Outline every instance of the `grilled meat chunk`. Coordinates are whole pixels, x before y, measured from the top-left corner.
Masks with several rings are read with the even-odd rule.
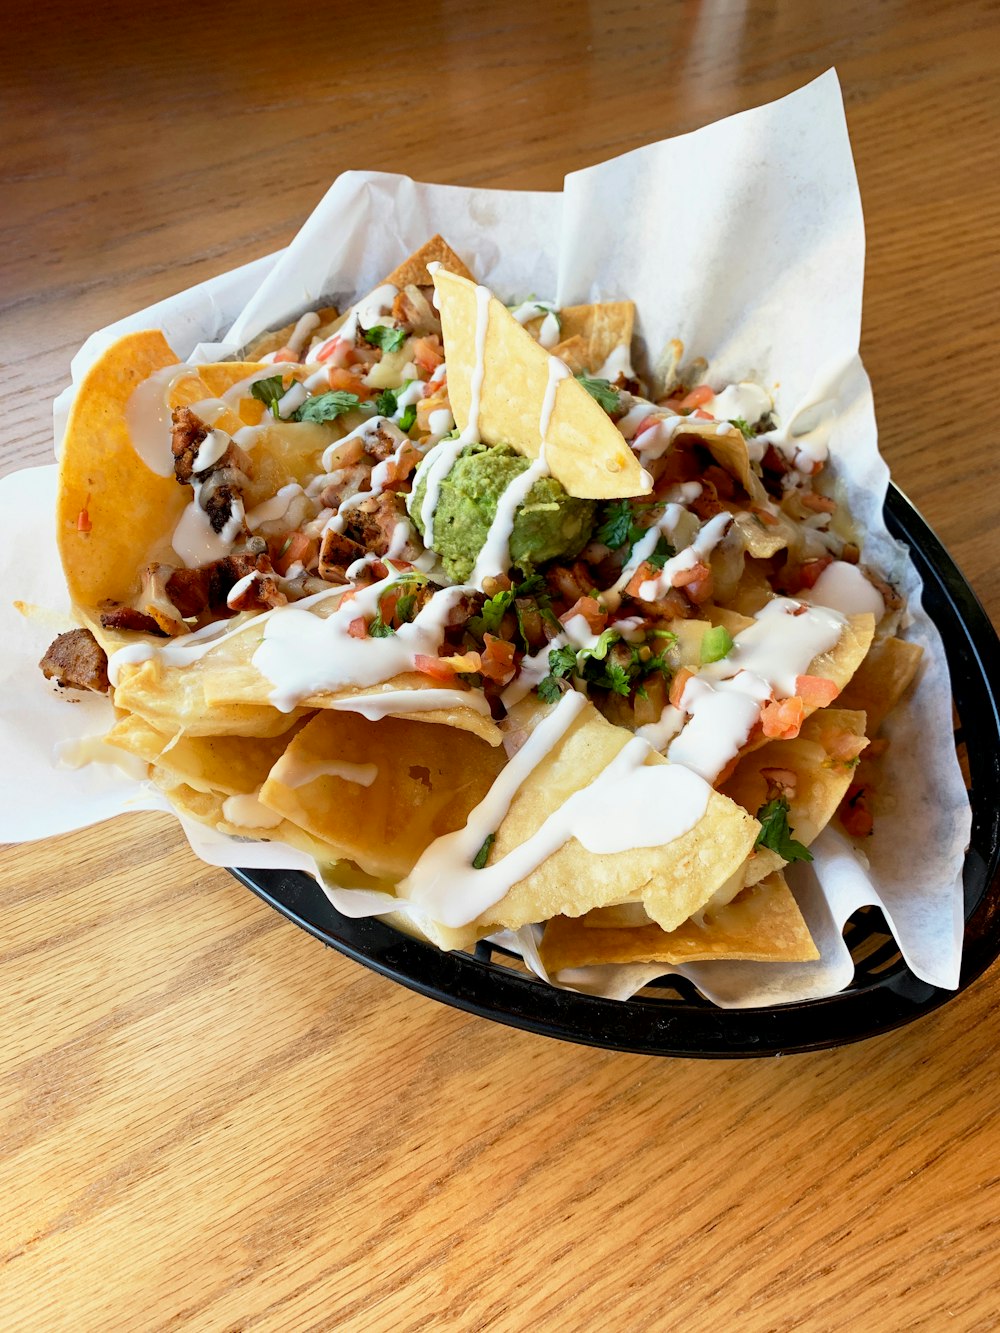
[[[58,685],[65,688],[84,689],[104,693],[109,689],[108,666],[107,656],[89,629],[79,628],[58,635],[46,651],[39,664],[40,668],[47,679],[55,680]]]

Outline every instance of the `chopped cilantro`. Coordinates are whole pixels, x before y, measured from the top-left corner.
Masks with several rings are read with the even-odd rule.
[[[744,418],[730,419],[730,423],[739,429],[745,439],[751,439],[754,435],[754,430]]]
[[[620,404],[620,394],[607,379],[589,377],[581,373],[576,376],[577,379],[587,391],[607,413],[618,411]]]
[[[274,416],[278,417],[278,403],[285,393],[283,385],[283,376],[280,374],[257,380],[250,386],[250,392],[252,397],[265,404],[271,411]]]
[[[632,534],[635,523],[633,511],[627,499],[619,499],[604,506],[602,521],[595,531],[596,540],[614,550],[634,541]]]
[[[575,671],[577,666],[577,651],[570,645],[565,645],[549,652],[549,666],[550,674],[555,677],[563,677]]]
[[[405,409],[398,423],[400,429],[404,432],[409,432],[413,425],[416,419],[416,406],[410,403]]]
[[[342,414],[360,407],[360,398],[356,395],[342,390],[338,390],[310,397],[292,414],[292,420],[300,422],[314,422],[319,423],[332,420]]]
[[[369,344],[379,347],[385,352],[394,352],[402,346],[408,336],[405,329],[379,325],[362,331],[362,336]]]
[[[755,847],[763,846],[774,851],[787,862],[800,861],[812,861],[813,857],[806,847],[791,836],[793,832],[788,823],[789,806],[786,797],[780,796],[767,801],[758,811],[756,817],[762,826],[756,840]]]
[[[645,560],[656,569],[662,570],[667,560],[675,555],[675,549],[661,534],[651,554]]]
[[[380,610],[368,625],[368,636],[378,638],[385,638],[393,635],[395,631],[392,626],[386,623],[382,618]]]
[[[483,869],[486,865],[490,851],[495,840],[496,834],[491,832],[486,838],[473,860],[472,865],[474,869]]]
[[[487,633],[497,635],[504,616],[512,606],[516,598],[533,596],[537,596],[544,587],[544,579],[539,575],[533,575],[515,587],[497,592],[485,602],[478,616],[472,618],[469,623],[469,627],[473,633],[481,637]],[[548,600],[543,597],[539,599],[539,609],[542,610],[542,602]]]
[[[397,618],[403,623],[409,623],[413,620],[416,609],[416,596],[412,593],[408,593],[399,597],[396,606],[395,613]]]
[[[397,409],[397,402],[398,396],[406,386],[405,385],[395,388],[387,388],[382,390],[375,399],[375,408],[376,414],[389,417],[393,416]]]
[[[702,639],[700,649],[700,664],[706,665],[724,658],[728,655],[733,646],[733,639],[725,628],[720,625],[708,629]]]
[[[537,687],[538,696],[544,703],[551,704],[557,702],[563,692],[558,681],[553,675],[549,674],[540,681]]]

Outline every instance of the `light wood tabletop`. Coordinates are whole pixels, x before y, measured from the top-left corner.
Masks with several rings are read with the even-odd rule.
[[[633,1329],[991,1329],[999,1323],[1000,1110],[999,969],[911,1028],[836,1051],[753,1063],[658,1060],[566,1045],[478,1020],[411,993],[314,942],[227,875],[196,860],[171,819],[139,814],[74,835],[5,851],[0,876],[0,1200],[0,1324],[6,1330]],[[1000,211],[1000,11],[986,0],[759,4],[530,3],[288,7],[124,5],[114,0],[91,13],[44,3],[24,9],[8,36],[3,105],[0,359],[5,377],[2,471],[51,458],[51,398],[67,380],[70,357],[92,329],[287,243],[333,177],[351,166],[403,171],[421,180],[556,189],[567,171],[785,94],[835,63],[842,81],[866,215],[868,255],[863,347],[892,475],[945,541],[995,620],[1000,614],[1000,504],[994,435]]]

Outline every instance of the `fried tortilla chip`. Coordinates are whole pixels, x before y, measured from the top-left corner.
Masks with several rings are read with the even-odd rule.
[[[187,734],[178,739],[159,732],[137,714],[128,714],[118,720],[106,736],[105,741],[141,758],[172,780],[171,785],[187,785],[198,791],[220,793],[225,796],[244,794],[259,789],[274,765],[288,748],[295,727],[273,737],[235,736],[213,736],[195,737]]]
[[[692,829],[665,845],[606,854],[590,853],[573,837],[509,890],[480,920],[484,925],[513,928],[559,915],[574,917],[606,904],[642,900],[649,914],[665,929],[673,929],[700,908],[747,858],[759,828],[757,821],[725,797],[710,791],[704,815]],[[487,864],[491,865],[528,840],[563,802],[596,778],[632,738],[628,732],[609,723],[588,703],[557,746],[549,752],[519,790],[499,828]],[[650,750],[648,764],[667,764],[663,757]]]
[[[288,341],[298,324],[299,320],[293,320],[281,328],[258,335],[245,347],[242,360],[257,360],[286,346]],[[331,330],[340,315],[335,306],[319,308],[316,312],[321,322],[310,335],[309,340],[324,336],[327,329]]]
[[[504,754],[473,735],[447,727],[424,728],[413,721],[388,717],[375,723],[349,712],[323,712],[313,717],[297,734],[271,770],[260,792],[260,801],[372,875],[396,878],[408,873],[425,847],[439,836],[463,825],[469,814],[487,792],[505,763]]]
[[[895,707],[906,692],[915,676],[924,650],[918,645],[893,636],[874,641],[865,658],[860,664],[838,700],[843,707],[863,710],[867,714],[869,734],[874,735],[879,731],[885,718]]]
[[[551,975],[566,969],[613,963],[652,963],[675,964],[722,959],[768,962],[802,962],[820,957],[792,894],[780,873],[774,873],[757,885],[743,890],[732,902],[705,918],[702,924],[690,919],[668,933],[655,924],[625,928],[587,929],[587,920],[556,916],[547,923],[540,947],[541,960]]]
[[[803,724],[798,737],[790,740],[773,740],[741,758],[735,770],[719,787],[722,792],[750,813],[756,814],[768,799],[772,780],[768,775],[790,773],[795,778],[794,789],[787,794],[789,809],[788,823],[795,839],[808,848],[833,816],[854,777],[855,763],[835,758],[836,754],[855,748],[850,744],[842,750],[837,740],[865,740],[865,713],[839,708],[818,709]],[[751,886],[786,863],[772,848],[760,847],[751,858],[744,883]]]
[[[414,252],[383,279],[383,284],[390,284],[401,290],[408,285],[429,286],[432,282],[432,276],[428,268],[429,264],[436,263],[470,281],[475,281],[473,274],[442,237],[437,233]]]
[[[540,430],[550,384],[550,355],[523,329],[499,300],[489,296],[478,419],[479,437],[486,443],[509,443],[526,457],[537,458],[542,443]],[[551,471],[571,495],[583,498],[606,498],[646,494],[650,488],[638,459],[606,413],[575,378],[569,376],[557,382],[546,434],[546,457]],[[442,269],[434,274],[447,357],[449,394],[456,421],[463,430],[468,424],[472,403],[473,379],[478,366],[477,335],[479,305],[475,283]]]
[[[569,306],[559,310],[560,342],[551,349],[552,354],[560,357],[576,374],[584,372],[595,374],[603,369],[609,357],[618,349],[630,350],[634,326],[635,306],[630,300]],[[544,314],[525,323],[525,328],[535,336],[544,319]]]

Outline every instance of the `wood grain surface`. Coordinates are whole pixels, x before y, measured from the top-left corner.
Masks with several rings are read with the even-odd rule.
[[[6,1330],[636,1329],[981,1330],[996,1328],[1000,1193],[996,968],[954,1003],[900,1033],[829,1053],[737,1064],[663,1061],[570,1047],[475,1020],[413,995],[322,948],[225,875],[196,861],[171,820],[147,814],[5,853],[0,874],[0,1327]],[[783,94],[835,63],[842,79],[866,214],[869,252],[863,347],[892,473],[950,547],[994,617],[1000,614],[996,432],[1000,187],[1000,11],[991,3],[550,3],[286,7],[123,5],[24,7],[8,29],[0,146],[0,361],[4,368],[3,471],[49,460],[51,402],[83,337],[111,320],[286,243],[334,176],[350,166],[389,169],[440,182],[557,189],[565,171]]]

